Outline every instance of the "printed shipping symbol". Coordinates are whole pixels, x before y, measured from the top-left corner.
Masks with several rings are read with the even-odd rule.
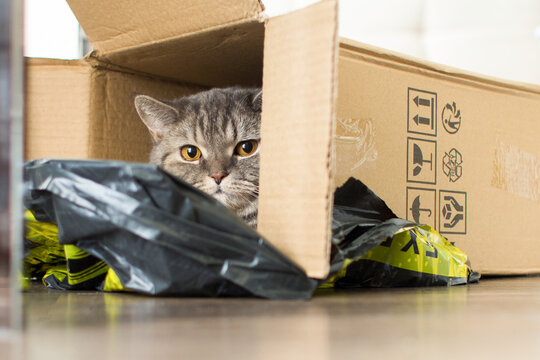
[[[416,223],[420,223],[420,215],[422,211],[427,212],[428,212],[428,217],[431,217],[432,213],[431,209],[425,208],[421,208],[420,199],[420,195],[417,195],[412,204],[410,209],[412,214],[412,216]]]
[[[428,225],[435,229],[436,225],[435,221],[437,216],[436,205],[436,190],[429,188],[407,187],[406,190],[406,199],[407,219],[416,223]]]
[[[455,134],[460,128],[461,122],[461,112],[458,108],[457,110],[456,101],[451,104],[448,103],[443,109],[442,116],[443,125],[446,131],[451,134]]]
[[[437,145],[436,141],[413,138],[409,137],[407,140],[407,182],[411,182],[431,184],[436,184],[437,152]],[[411,203],[413,198],[411,196]]]
[[[467,192],[458,191],[440,190],[439,195],[439,233],[458,234],[467,234]]]
[[[448,178],[451,182],[455,182],[462,177],[462,166],[463,161],[461,153],[457,149],[453,148],[448,152],[446,152],[443,158],[443,172]]]
[[[444,196],[444,200],[449,202],[443,208],[442,212],[445,220],[450,220],[450,222],[444,222],[444,228],[454,228],[458,223],[464,219],[464,213],[463,215],[464,207],[458,203],[456,199],[452,196]],[[458,213],[454,215],[454,209]]]
[[[437,136],[437,93],[430,91],[417,89],[409,87],[407,91],[407,130],[409,133],[413,133],[431,136]]]
[[[417,126],[418,125],[422,124],[423,125],[429,125],[433,130],[434,125],[434,121],[432,121],[433,115],[433,98],[429,99],[421,98],[417,95],[413,100],[417,107],[420,106],[430,107],[432,110],[432,114],[431,118],[419,116],[420,115],[414,115],[413,119]]]
[[[413,163],[417,165],[413,170],[413,175],[416,176],[420,173],[424,165],[424,163],[429,163],[430,165],[430,170],[432,170],[432,158],[433,154],[430,154],[430,159],[428,160],[423,158],[423,154],[421,149],[417,144],[413,144]]]

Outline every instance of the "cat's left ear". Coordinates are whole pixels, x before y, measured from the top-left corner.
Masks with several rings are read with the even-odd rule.
[[[261,112],[262,110],[262,90],[259,90],[254,96],[252,100],[252,109],[257,112]]]

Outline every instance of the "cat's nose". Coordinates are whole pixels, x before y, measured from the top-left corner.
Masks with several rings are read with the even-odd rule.
[[[229,173],[225,172],[215,172],[217,173],[210,174],[209,177],[213,178],[216,183],[216,184],[220,184],[223,179],[229,175]]]

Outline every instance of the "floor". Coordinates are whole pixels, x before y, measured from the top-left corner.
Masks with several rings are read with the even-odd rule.
[[[0,333],[0,359],[220,359],[346,359],[375,357],[379,359],[540,359],[540,276],[481,280],[479,284],[446,288],[398,289],[380,289],[342,292],[330,291],[319,293],[311,301],[276,301],[246,299],[155,298],[124,294],[62,292],[49,290],[38,284],[23,295],[25,324],[22,333]]]

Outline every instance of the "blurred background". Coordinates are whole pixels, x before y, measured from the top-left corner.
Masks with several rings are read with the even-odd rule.
[[[540,0],[383,0],[340,0],[340,36],[432,61],[483,74],[511,80],[540,84]],[[92,48],[64,0],[25,0],[24,52],[26,56],[71,59],[81,57]],[[267,16],[277,16],[311,4],[317,0],[263,0]]]

